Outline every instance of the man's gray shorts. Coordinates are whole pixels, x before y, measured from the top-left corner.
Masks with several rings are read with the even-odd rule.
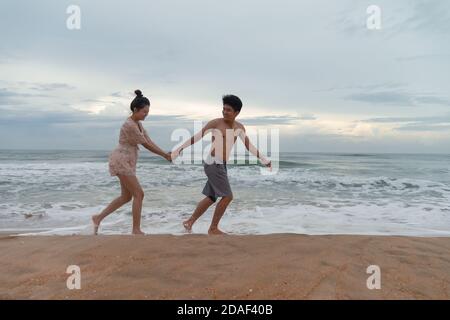
[[[228,178],[227,171],[226,163],[220,164],[214,162],[211,164],[204,163],[204,170],[208,178],[208,180],[202,192],[205,196],[209,197],[215,203],[218,197],[233,196],[229,182]]]

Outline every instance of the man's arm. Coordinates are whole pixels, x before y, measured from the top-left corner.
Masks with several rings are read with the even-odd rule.
[[[183,150],[201,140],[206,133],[210,130],[215,128],[216,126],[216,120],[210,120],[202,129],[202,130],[197,133],[188,140],[186,141],[173,152],[174,153],[174,157],[173,158],[177,157]]]
[[[249,138],[246,133],[245,127],[243,125],[240,129],[239,137],[243,142],[247,150],[253,154],[255,156],[266,166],[270,168],[271,168],[271,161],[270,161],[264,157],[256,147],[251,143]]]

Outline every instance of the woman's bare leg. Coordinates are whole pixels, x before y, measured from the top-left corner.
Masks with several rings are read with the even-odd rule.
[[[144,234],[140,228],[141,218],[142,204],[144,196],[144,193],[136,176],[120,176],[121,180],[127,189],[131,194],[133,198],[132,207],[133,221],[132,234]]]
[[[205,197],[204,199],[199,202],[194,212],[191,217],[187,220],[183,222],[183,226],[185,227],[186,231],[190,232],[192,231],[192,227],[196,220],[214,203],[209,197]]]
[[[94,234],[98,234],[98,229],[101,222],[104,218],[115,211],[122,206],[132,200],[132,195],[130,191],[129,192],[119,175],[119,178],[121,186],[121,196],[118,197],[113,200],[100,214],[92,216],[92,220],[94,224]]]

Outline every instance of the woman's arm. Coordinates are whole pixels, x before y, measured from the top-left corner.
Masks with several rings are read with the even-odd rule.
[[[149,151],[159,155],[169,161],[171,161],[170,153],[168,153],[164,151],[156,145],[146,133],[145,131],[144,135],[146,139],[146,143],[141,144]]]

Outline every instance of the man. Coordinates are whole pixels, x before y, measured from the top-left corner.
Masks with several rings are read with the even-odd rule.
[[[226,95],[222,97],[223,103],[223,118],[219,118],[209,121],[203,129],[184,143],[173,152],[172,156],[172,160],[176,159],[183,150],[199,141],[206,134],[211,131],[212,133],[212,145],[208,159],[205,160],[204,167],[208,180],[202,192],[206,197],[199,202],[194,212],[190,218],[182,223],[188,232],[192,232],[192,227],[196,220],[220,197],[221,199],[216,206],[214,214],[208,233],[212,235],[221,234],[226,234],[219,229],[218,224],[226,209],[233,199],[233,194],[229,183],[226,164],[238,136],[244,142],[246,149],[256,156],[263,164],[271,169],[271,162],[261,155],[257,148],[250,142],[248,137],[245,132],[245,128],[242,124],[235,120],[242,108],[242,102],[236,95]]]

